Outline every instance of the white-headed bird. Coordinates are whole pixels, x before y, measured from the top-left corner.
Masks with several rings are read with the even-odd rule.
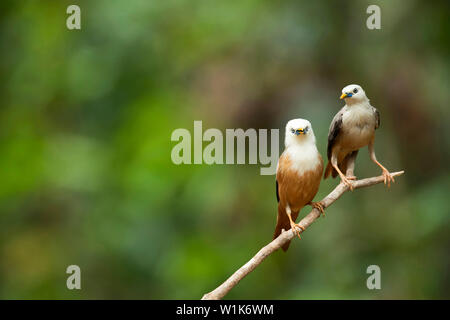
[[[354,169],[356,157],[359,149],[367,145],[371,160],[377,164],[382,170],[384,178],[384,183],[390,186],[391,181],[394,182],[394,179],[387,169],[378,162],[375,155],[374,147],[375,131],[380,125],[380,115],[377,109],[371,106],[367,97],[363,89],[359,85],[353,84],[343,88],[340,99],[345,99],[346,104],[334,117],[329,128],[327,154],[328,158],[328,164],[325,170],[324,178],[326,179],[331,173],[333,178],[339,175],[343,183],[353,190],[350,180],[355,180]]]
[[[293,119],[288,122],[286,126],[285,141],[285,149],[278,161],[276,176],[276,192],[278,203],[278,210],[277,223],[273,239],[277,238],[282,231],[291,228],[300,238],[300,234],[297,228],[304,229],[299,225],[294,223],[300,211],[304,206],[309,205],[319,209],[323,214],[323,206],[318,202],[312,202],[319,188],[323,170],[323,160],[316,147],[315,138],[310,122],[303,119]],[[288,242],[281,247],[285,251],[288,249],[290,242]]]

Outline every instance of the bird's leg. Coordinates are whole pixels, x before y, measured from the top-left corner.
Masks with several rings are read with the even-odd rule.
[[[388,188],[390,187],[390,183],[395,181],[394,177],[391,175],[389,171],[376,160],[373,161],[382,169],[382,174],[384,178],[384,184],[388,183],[387,184]]]
[[[340,176],[342,182],[347,186],[348,186],[351,191],[353,191],[353,186],[349,179],[342,173],[337,165],[335,167],[333,164],[333,166],[336,170]]]
[[[352,184],[346,176],[342,173],[337,164],[337,160],[335,156],[333,155],[331,159],[331,162],[333,167],[338,173],[340,177],[342,182],[347,186],[348,186],[351,191],[353,191],[353,186]]]
[[[356,177],[353,172],[353,167],[352,169],[348,168],[345,175],[348,180],[356,180]]]
[[[296,227],[300,228],[303,232],[305,229],[305,228],[301,226],[300,225],[295,223],[292,219],[291,214],[291,210],[289,206],[289,204],[286,208],[286,214],[287,214],[290,221],[291,228],[294,233],[296,233],[300,240],[301,238],[300,233]]]
[[[314,208],[318,210],[319,210],[320,213],[324,216],[325,216],[324,207],[322,203],[320,202],[314,202],[312,201],[307,204],[311,205]]]
[[[347,163],[346,178],[349,180],[356,180],[356,175],[355,177],[354,172],[355,162],[357,154],[358,151],[354,151],[348,156]]]
[[[395,181],[394,177],[393,177],[387,169],[377,161],[374,149],[374,140],[372,139],[368,146],[369,152],[370,157],[373,162],[379,166],[382,170],[382,174],[384,178],[384,182],[385,186],[387,183],[388,188],[390,187],[390,183]]]

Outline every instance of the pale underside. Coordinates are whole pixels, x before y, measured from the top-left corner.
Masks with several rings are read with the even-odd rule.
[[[361,148],[366,146],[374,139],[375,131],[378,122],[376,109],[368,103],[348,107],[346,105],[336,116],[331,126],[331,129],[336,121],[340,121],[339,132],[333,140],[329,141],[331,144],[329,159],[331,158],[331,154],[335,155],[338,163],[341,163],[348,154]]]

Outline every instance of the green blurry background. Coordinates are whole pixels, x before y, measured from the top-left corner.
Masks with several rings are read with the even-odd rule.
[[[2,1],[0,5],[0,97],[0,298],[137,299],[197,299],[217,286],[271,240],[276,218],[275,176],[260,176],[260,165],[174,165],[171,161],[171,132],[177,128],[193,129],[193,120],[203,120],[203,128],[280,128],[280,149],[286,121],[296,117],[308,118],[313,124],[320,152],[325,158],[329,122],[343,104],[338,98],[343,87],[353,82],[362,85],[374,106],[381,111],[381,127],[377,132],[376,152],[379,160],[391,171],[407,171],[389,190],[381,185],[343,195],[304,235],[302,241],[295,240],[287,253],[276,252],[230,292],[227,298],[272,299],[450,298],[449,162],[449,88],[450,28],[448,2],[390,1],[277,1],[243,0],[235,1],[141,0],[119,1],[22,1]],[[363,149],[357,160],[356,173],[360,178],[381,174]],[[67,290],[65,269],[73,263],[82,267],[82,290]],[[82,30],[69,31],[66,27],[66,7],[72,3],[81,6]],[[373,263],[381,267],[382,290],[366,289],[366,268]],[[367,5],[378,4],[381,8],[381,30],[366,29]],[[339,180],[324,180],[316,199],[328,194]]]

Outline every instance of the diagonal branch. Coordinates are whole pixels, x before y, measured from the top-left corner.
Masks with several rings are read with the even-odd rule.
[[[293,239],[297,235],[291,230],[284,232],[271,242],[260,250],[255,256],[239,269],[223,283],[217,288],[203,296],[201,300],[217,300],[222,298],[247,275],[251,272],[267,257],[288,241]],[[349,188],[341,182],[336,188],[321,201],[324,208],[327,208],[344,194]],[[384,182],[384,176],[377,176],[352,182],[355,189],[366,187]],[[302,219],[299,223],[305,229],[309,227],[320,215],[319,210],[314,208],[309,214]],[[393,177],[402,175],[404,171],[392,173]]]

